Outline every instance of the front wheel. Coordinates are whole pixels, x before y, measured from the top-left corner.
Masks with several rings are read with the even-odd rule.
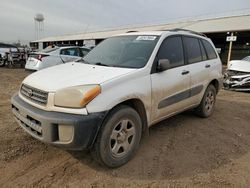
[[[207,117],[211,116],[214,110],[216,99],[216,95],[217,93],[215,87],[213,85],[209,85],[206,90],[203,97],[201,102],[199,106],[195,109],[195,111],[198,116],[206,118]]]
[[[128,106],[120,106],[111,111],[111,112],[106,119],[100,131],[93,149],[92,152],[94,158],[100,163],[112,168],[121,166],[126,163],[131,159],[138,148],[141,139],[142,125],[140,117],[138,113],[132,108]]]

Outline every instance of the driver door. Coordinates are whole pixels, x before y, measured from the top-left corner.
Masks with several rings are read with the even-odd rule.
[[[185,64],[182,37],[180,36],[170,36],[163,41],[157,55],[157,60],[162,59],[168,59],[170,63],[170,68],[164,71],[159,72],[157,70],[151,74],[152,97],[152,101],[151,118],[153,124],[179,111],[181,111],[187,107],[191,104],[189,100],[190,92],[190,82],[191,80],[189,67]]]

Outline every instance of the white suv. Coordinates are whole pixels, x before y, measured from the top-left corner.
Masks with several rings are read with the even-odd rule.
[[[202,117],[207,117],[213,114],[216,97],[221,85],[222,67],[220,59],[211,40],[200,34],[191,31],[181,30],[171,30],[167,31],[141,32],[128,33],[112,37],[102,42],[80,61],[64,64],[39,71],[28,76],[23,82],[18,93],[12,97],[12,110],[17,121],[24,130],[34,137],[44,142],[72,150],[91,149],[93,156],[101,163],[111,167],[118,167],[130,160],[139,146],[142,134],[149,127],[164,119],[189,109],[195,109],[196,113]]]

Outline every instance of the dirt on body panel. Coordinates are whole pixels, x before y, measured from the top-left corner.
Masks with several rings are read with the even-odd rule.
[[[22,69],[14,69],[0,68],[0,75],[0,183],[1,187],[112,187],[219,187],[250,187],[250,93],[231,92],[222,90],[217,97],[217,102],[215,111],[212,117],[205,119],[197,117],[190,112],[186,112],[159,123],[151,128],[150,127],[149,136],[144,139],[136,155],[128,164],[116,169],[109,169],[99,166],[92,158],[88,152],[68,152],[42,143],[33,138],[23,131],[14,120],[10,106],[10,98],[18,89],[21,82],[28,74]]]

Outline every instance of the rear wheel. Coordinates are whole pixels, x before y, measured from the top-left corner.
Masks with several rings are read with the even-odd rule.
[[[213,85],[209,85],[206,90],[202,100],[200,104],[195,110],[196,114],[200,116],[205,118],[211,116],[214,110],[214,108],[216,100],[216,95],[217,93],[215,87]]]
[[[138,113],[132,108],[128,106],[119,106],[110,113],[107,118],[103,125],[97,138],[96,142],[92,151],[93,157],[100,163],[105,165],[109,167],[118,167],[128,162],[132,157],[137,149],[138,149],[141,137],[142,125],[140,117]]]

